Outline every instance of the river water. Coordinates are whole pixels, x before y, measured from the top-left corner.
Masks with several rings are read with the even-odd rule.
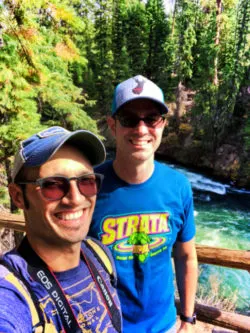
[[[243,189],[237,189],[230,186],[211,179],[205,176],[174,165],[168,164],[169,166],[174,168],[185,174],[191,183],[194,194],[195,217],[197,229],[196,243],[210,246],[219,247],[237,250],[250,250],[250,192]],[[200,269],[199,283],[203,288],[204,292],[211,295],[216,291],[220,297],[236,302],[236,311],[241,313],[250,315],[250,272],[242,270],[221,267],[219,266],[201,264]],[[217,281],[216,284],[219,283],[218,290],[212,281]]]

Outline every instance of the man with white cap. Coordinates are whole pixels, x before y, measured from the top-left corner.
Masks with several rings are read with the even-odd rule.
[[[116,265],[118,277],[118,293],[122,308],[124,333],[138,333],[193,332],[195,323],[194,304],[197,280],[197,261],[194,238],[195,234],[195,228],[193,214],[193,199],[190,185],[185,176],[165,165],[154,160],[155,151],[159,147],[166,122],[166,116],[168,109],[164,102],[162,90],[153,82],[142,76],[138,75],[119,84],[115,89],[111,117],[108,117],[108,124],[116,140],[116,155],[114,161],[108,161],[94,170],[105,175],[103,186],[98,196],[89,235],[96,237],[109,247],[112,252]],[[181,326],[176,328],[176,314],[171,256],[173,248],[177,283],[180,297],[181,309]]]
[[[105,332],[110,333],[121,332],[121,321],[120,306],[115,287],[116,279],[116,274],[110,254],[106,247],[99,242],[86,237],[91,221],[96,199],[96,195],[100,189],[103,176],[93,171],[93,166],[102,163],[105,158],[105,148],[97,136],[86,130],[71,132],[61,127],[54,126],[34,135],[21,143],[20,149],[16,155],[12,175],[12,182],[9,186],[9,192],[16,206],[23,210],[26,223],[26,235],[19,247],[5,254],[0,263],[0,333],[59,332],[75,333],[82,332]]]

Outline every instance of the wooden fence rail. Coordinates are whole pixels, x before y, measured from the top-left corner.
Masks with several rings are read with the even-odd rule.
[[[25,232],[25,227],[24,218],[22,215],[10,214],[0,212],[0,228],[7,228],[12,229],[16,231]]]
[[[227,312],[210,306],[196,303],[195,306],[196,315],[198,320],[204,322],[217,326],[232,330],[241,333],[250,333],[250,317],[243,315],[231,312]],[[176,299],[176,306],[179,314],[180,308],[180,303],[178,299]],[[220,331],[223,332],[225,331]]]
[[[199,263],[204,263],[217,265],[227,267],[241,269],[250,271],[250,251],[236,250],[231,250],[227,249],[201,245],[196,244],[197,255]],[[0,212],[0,228],[2,227],[13,229],[17,231],[24,232],[25,228],[24,219],[22,215],[10,214]]]
[[[211,264],[246,270],[250,272],[250,251],[232,250],[200,245],[196,244],[197,254],[199,263]],[[223,311],[213,307],[200,304],[195,305],[198,320],[222,327],[234,330],[240,333],[250,333],[250,317],[230,312]],[[26,231],[23,216],[14,214],[8,214],[0,212],[0,228],[7,228],[22,232]],[[179,301],[176,300],[177,309],[179,309]]]
[[[238,250],[231,250],[227,249],[201,245],[196,244],[197,255],[199,263],[204,263],[217,265],[227,267],[241,269],[246,270],[250,272],[250,251]]]

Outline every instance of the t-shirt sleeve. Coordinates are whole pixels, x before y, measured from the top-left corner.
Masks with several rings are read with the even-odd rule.
[[[195,235],[196,231],[194,219],[194,212],[193,195],[191,186],[188,180],[186,178],[184,182],[183,181],[183,186],[181,190],[182,201],[183,207],[183,224],[181,229],[178,234],[177,241],[184,242],[190,241]]]
[[[32,333],[32,321],[29,308],[23,296],[7,281],[3,277],[0,280],[0,333]]]

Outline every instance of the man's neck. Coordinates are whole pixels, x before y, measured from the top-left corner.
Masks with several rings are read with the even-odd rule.
[[[61,247],[53,246],[49,246],[48,244],[44,244],[39,242],[34,242],[29,240],[31,246],[36,253],[47,265],[52,271],[57,272],[62,272],[76,267],[79,265],[80,259],[81,244],[75,244],[68,246]]]
[[[138,184],[142,183],[146,181],[152,176],[154,169],[154,160],[152,159],[145,161],[138,161],[136,164],[135,161],[124,161],[120,158],[116,158],[113,163],[113,167],[117,176],[128,183],[133,184]]]

